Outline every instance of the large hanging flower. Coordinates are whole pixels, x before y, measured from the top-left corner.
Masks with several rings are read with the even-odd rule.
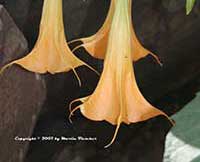
[[[117,125],[115,133],[110,143],[106,147],[110,146],[114,142],[121,123],[123,122],[127,124],[141,122],[139,121],[144,121],[159,115],[163,115],[171,121],[166,114],[153,106],[144,98],[139,89],[137,85],[133,69],[132,60],[133,58],[138,59],[143,55],[145,50],[140,44],[137,40],[132,26],[131,13],[131,0],[113,0],[114,9],[112,21],[111,21],[107,47],[106,52],[104,64],[104,68],[99,82],[93,94],[87,97],[75,100],[72,104],[77,101],[81,101],[83,103],[78,106],[71,111],[70,118],[76,110],[80,109],[81,113],[87,118],[96,121],[101,121],[105,120],[113,125]]]
[[[44,73],[48,72],[52,74],[62,72],[66,72],[72,69],[76,75],[80,85],[80,80],[75,70],[75,68],[79,66],[84,65],[95,71],[94,69],[79,59],[72,53],[67,44],[64,30],[63,17],[62,0],[44,0],[43,10],[42,15],[39,34],[38,39],[34,48],[28,55],[23,58],[14,61],[5,66],[2,71],[6,68],[14,64],[17,64],[30,71],[38,73]]]
[[[80,47],[84,47],[93,57],[101,59],[104,59],[107,51],[108,41],[109,34],[111,29],[111,25],[112,23],[115,6],[117,0],[111,0],[110,7],[107,17],[103,25],[98,31],[97,33],[89,37],[81,38],[74,40],[69,42],[69,44],[80,41],[83,42],[81,45],[76,46],[73,50],[74,51],[80,48]],[[162,65],[158,57],[150,51],[143,47],[137,38],[136,34],[135,33],[134,28],[131,28],[131,35],[132,43],[131,48],[133,48],[134,54],[132,57],[133,61],[136,61],[148,55],[149,54],[153,56],[160,65]]]

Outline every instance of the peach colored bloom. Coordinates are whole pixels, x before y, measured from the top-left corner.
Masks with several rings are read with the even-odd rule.
[[[71,117],[76,110],[80,109],[81,113],[87,118],[96,121],[101,121],[105,120],[113,125],[117,125],[115,133],[110,143],[106,147],[110,146],[114,142],[121,123],[123,122],[127,124],[141,122],[139,121],[144,121],[159,115],[163,115],[172,122],[165,113],[161,111],[153,106],[144,98],[139,89],[137,85],[133,68],[132,58],[140,58],[145,50],[140,44],[137,40],[133,30],[131,16],[131,0],[115,0],[115,9],[110,27],[110,29],[104,64],[104,69],[99,82],[93,94],[87,97],[75,100],[72,104],[77,101],[81,101],[83,103],[72,110],[70,116]]]
[[[28,55],[23,58],[14,61],[10,63],[2,68],[2,72],[6,68],[14,64],[17,64],[30,71],[38,73],[44,73],[48,72],[52,74],[62,72],[66,72],[72,69],[76,75],[80,85],[80,80],[75,70],[75,68],[79,66],[84,65],[88,67],[93,70],[94,69],[76,57],[71,51],[67,44],[64,30],[63,17],[62,0],[44,0],[43,10],[38,39],[34,48]]]

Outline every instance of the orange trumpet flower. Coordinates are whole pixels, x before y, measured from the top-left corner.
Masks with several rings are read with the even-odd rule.
[[[75,100],[71,103],[70,108],[74,102],[81,101],[82,104],[74,108],[71,112],[69,117],[71,120],[71,117],[76,110],[80,109],[81,113],[87,118],[91,120],[97,121],[101,121],[105,120],[113,125],[117,125],[114,135],[110,143],[106,147],[110,146],[114,141],[116,137],[121,123],[123,122],[127,124],[135,123],[147,120],[156,116],[163,115],[172,122],[172,121],[165,113],[151,105],[143,96],[140,91],[137,85],[134,73],[132,61],[132,57],[138,58],[142,55],[140,55],[144,48],[134,40],[135,36],[132,27],[131,10],[131,6],[132,0],[115,0],[115,10],[113,14],[113,18],[111,24],[105,58],[104,67],[100,80],[93,94],[87,97]]]
[[[83,42],[82,44],[75,47],[72,51],[74,51],[82,47],[84,47],[89,53],[91,55],[96,58],[100,59],[104,59],[107,50],[109,33],[110,33],[112,20],[113,20],[113,16],[115,8],[116,0],[111,0],[110,4],[110,8],[106,19],[102,27],[99,29],[97,33],[89,37],[81,38],[68,42],[68,44],[69,44],[80,41]],[[134,28],[131,28],[131,35],[132,43],[131,48],[133,48],[134,54],[133,56],[132,54],[132,60],[135,61],[136,61],[148,55],[149,54],[153,56],[160,65],[162,65],[162,64],[157,56],[150,51],[143,47],[137,38]]]
[[[66,43],[66,39],[64,29],[62,7],[62,0],[44,0],[43,9],[40,27],[39,36],[35,46],[29,54],[23,58],[14,61],[3,67],[2,71],[13,64],[17,64],[30,71],[38,73],[44,73],[48,72],[52,74],[62,72],[66,72],[70,70],[73,70],[80,84],[80,80],[75,70],[76,67],[84,65],[95,71],[94,69],[76,57],[72,52]]]

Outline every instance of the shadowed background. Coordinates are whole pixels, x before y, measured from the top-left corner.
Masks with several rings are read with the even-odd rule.
[[[115,127],[105,122],[95,122],[87,120],[78,113],[73,118],[73,125],[69,123],[67,118],[69,113],[68,109],[68,105],[72,100],[92,93],[98,82],[99,77],[84,66],[77,69],[84,86],[80,88],[74,74],[71,72],[53,75],[48,74],[40,76],[40,83],[34,82],[36,87],[43,87],[38,89],[39,92],[35,92],[33,81],[34,80],[20,77],[25,73],[31,77],[35,78],[34,74],[25,71],[19,67],[13,66],[9,71],[0,77],[2,81],[6,77],[24,81],[26,83],[20,83],[16,88],[21,90],[13,92],[13,88],[7,86],[10,79],[1,82],[1,86],[7,87],[0,94],[0,107],[1,123],[8,118],[10,118],[10,123],[16,123],[10,128],[8,123],[6,128],[0,126],[0,135],[8,138],[0,141],[5,148],[8,144],[13,149],[12,151],[1,149],[0,156],[8,161],[19,162],[63,162],[67,161],[74,162],[104,161],[125,162],[133,161],[138,162],[162,162],[164,149],[165,138],[167,133],[171,127],[170,123],[163,117],[158,117],[142,123],[128,125],[122,125],[115,143],[108,150],[102,147],[109,142],[113,134]],[[142,92],[149,102],[158,107],[170,115],[174,114],[194,98],[200,87],[200,63],[199,47],[200,35],[199,31],[200,25],[200,19],[199,4],[197,4],[192,13],[188,16],[185,15],[184,4],[182,0],[135,0],[133,3],[133,20],[137,35],[144,46],[158,55],[163,63],[164,67],[161,67],[149,56],[137,62],[135,66],[137,81]],[[37,38],[42,8],[43,1],[39,0],[0,0],[0,4],[4,5],[0,9],[0,19],[3,25],[2,30],[0,29],[0,47],[3,47],[0,54],[5,55],[1,60],[8,61],[24,55],[32,49]],[[64,0],[64,16],[66,35],[69,40],[94,34],[101,26],[105,19],[110,4],[109,0]],[[97,137],[98,141],[88,142],[43,142],[39,141],[27,143],[25,147],[19,147],[13,140],[12,136],[19,134],[19,130],[23,132],[27,127],[31,129],[23,136],[49,136],[53,135],[60,136],[92,136]],[[101,72],[103,67],[103,61],[92,58],[83,48],[74,53],[80,58]],[[24,109],[22,116],[13,122],[12,117],[8,116],[3,118],[1,114],[13,112],[12,108],[20,112]],[[6,92],[9,96],[15,95],[19,96],[24,103],[18,107],[13,105],[20,101],[10,98],[2,98]],[[20,32],[20,36],[16,36],[16,32],[7,32],[8,28],[14,29]],[[28,123],[25,117],[30,118],[35,115],[34,121]],[[23,48],[16,48],[20,44],[24,44]],[[24,99],[24,96],[30,96],[30,100]],[[41,102],[41,105],[32,107],[33,103],[36,105]],[[5,130],[11,130],[9,136],[4,135],[9,133]],[[10,103],[10,106],[4,105],[6,101]],[[13,82],[10,82],[12,86],[17,85]],[[18,74],[11,71],[19,71]],[[5,63],[1,61],[1,66]],[[31,112],[27,110],[36,110]],[[14,154],[15,150],[19,151]],[[2,14],[6,12],[10,14]],[[8,73],[12,73],[10,77]],[[28,87],[23,89],[25,85]],[[9,43],[9,46],[4,46]]]

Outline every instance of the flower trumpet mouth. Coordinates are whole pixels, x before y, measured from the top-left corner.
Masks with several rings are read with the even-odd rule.
[[[137,85],[132,62],[132,56],[136,57],[140,52],[137,47],[139,44],[133,38],[131,18],[131,0],[115,0],[115,11],[114,13],[108,40],[107,50],[104,63],[104,68],[99,82],[93,94],[87,97],[75,100],[74,102],[79,101],[83,103],[70,111],[70,118],[76,110],[80,109],[81,113],[87,118],[91,120],[97,121],[101,121],[105,120],[113,125],[117,125],[114,135],[111,141],[105,148],[111,146],[115,140],[117,136],[118,131],[122,122],[128,124],[135,123],[147,120],[157,116],[162,115],[166,117],[172,124],[173,122],[165,113],[151,105],[143,96],[140,91]]]
[[[91,69],[97,73],[97,71],[76,57],[72,52],[66,43],[66,39],[64,29],[62,7],[62,0],[44,0],[42,16],[40,25],[40,29],[38,39],[32,51],[28,55],[23,58],[14,61],[8,64],[1,69],[1,73],[2,72],[11,65],[16,64],[32,72],[41,73],[41,74],[49,72],[49,73],[53,74],[62,72],[66,72],[70,70],[73,70],[80,84],[81,84],[80,80],[74,68],[84,65]]]
[[[82,47],[84,47],[89,53],[90,54],[94,57],[100,59],[104,59],[107,47],[108,41],[108,37],[110,29],[110,25],[112,21],[113,17],[113,15],[115,7],[115,0],[111,0],[110,5],[109,11],[105,21],[101,28],[97,31],[97,33],[89,37],[81,38],[74,40],[73,40],[67,43],[69,44],[80,41],[84,43],[77,46],[72,50],[73,52]]]
[[[86,37],[73,40],[67,43],[69,44],[80,41],[83,43],[77,46],[72,50],[73,52],[77,50],[82,47],[84,47],[89,53],[92,56],[99,59],[105,59],[105,57],[107,50],[109,34],[111,29],[112,20],[113,20],[114,13],[116,6],[117,0],[111,0],[110,5],[110,7],[105,21],[101,28],[99,29],[97,33],[89,37]],[[158,57],[153,53],[142,46],[137,37],[135,31],[133,27],[131,27],[131,33],[130,31],[132,41],[131,48],[135,51],[135,55],[132,55],[132,59],[133,61],[137,61],[142,58],[147,56],[149,53],[162,67],[162,64]]]

